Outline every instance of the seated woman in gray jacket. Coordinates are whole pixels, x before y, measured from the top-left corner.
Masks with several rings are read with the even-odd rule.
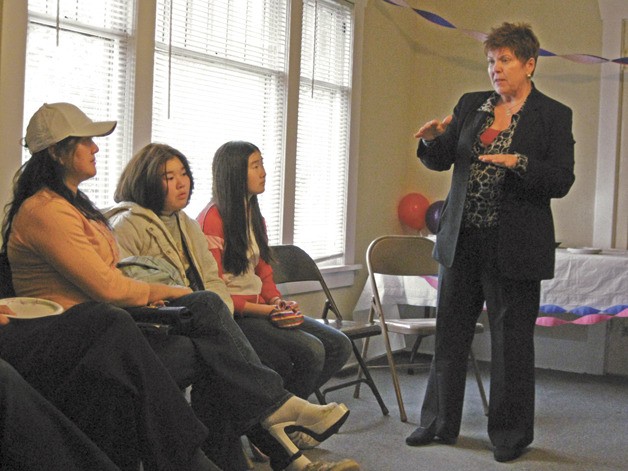
[[[188,364],[194,364],[192,405],[198,416],[210,430],[210,437],[204,450],[212,460],[225,469],[235,470],[246,469],[246,464],[242,459],[239,437],[245,433],[264,452],[270,456],[272,469],[295,471],[318,469],[333,471],[347,471],[360,468],[353,460],[344,460],[338,463],[311,463],[298,449],[301,432],[321,442],[338,430],[349,414],[346,406],[333,403],[326,406],[315,406],[289,394],[282,386],[281,378],[272,370],[263,366],[254,350],[233,319],[233,304],[225,284],[219,276],[216,262],[208,248],[206,239],[197,222],[181,211],[188,204],[193,188],[193,180],[187,159],[179,151],[162,144],[149,144],[139,151],[128,163],[122,174],[115,194],[116,206],[106,212],[118,243],[121,257],[146,256],[164,259],[177,269],[186,286],[195,291],[190,297],[207,297],[209,290],[223,301],[212,303],[212,315],[203,315],[204,331],[194,333],[195,350],[189,355]],[[321,414],[317,427],[324,425],[318,432],[302,426],[292,426],[279,430],[251,421],[242,421],[243,417],[255,417],[252,408],[259,404],[259,396],[263,393],[278,398],[289,397],[292,402],[303,401],[314,415]],[[229,350],[220,347],[227,344],[237,344],[241,355],[247,355],[256,366],[256,377],[242,369],[242,365],[234,362]],[[172,373],[181,385],[190,380],[182,371],[173,369]]]

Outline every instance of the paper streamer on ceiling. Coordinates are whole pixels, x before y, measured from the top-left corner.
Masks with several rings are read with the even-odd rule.
[[[447,20],[436,14],[425,10],[418,9],[411,7],[403,0],[381,0],[387,3],[399,7],[406,8],[413,11],[420,16],[430,22],[439,26],[456,30],[470,37],[479,41],[484,41],[488,34],[480,32],[466,29],[458,28]],[[587,54],[557,54],[541,48],[538,55],[545,57],[557,57],[583,64],[595,64],[612,62],[623,65],[628,65],[628,57],[623,57],[611,60],[603,57]]]

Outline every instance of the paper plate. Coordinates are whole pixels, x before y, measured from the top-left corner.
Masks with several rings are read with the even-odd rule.
[[[586,247],[582,247],[584,248],[567,248],[567,251],[571,253],[578,254],[598,254],[603,250],[599,248]]]
[[[0,299],[0,305],[7,305],[16,315],[12,315],[4,314],[8,317],[23,319],[31,319],[55,315],[61,314],[64,310],[61,305],[52,301],[38,298],[22,297],[15,297],[11,298]]]

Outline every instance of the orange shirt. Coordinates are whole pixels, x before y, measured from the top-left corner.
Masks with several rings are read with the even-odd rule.
[[[86,218],[70,203],[53,191],[44,188],[28,199],[22,205],[13,221],[8,247],[8,253],[16,295],[47,299],[58,303],[65,308],[87,301],[107,302],[121,307],[147,305],[150,289],[149,284],[126,277],[115,266],[118,261],[118,249],[111,231],[103,224]]]

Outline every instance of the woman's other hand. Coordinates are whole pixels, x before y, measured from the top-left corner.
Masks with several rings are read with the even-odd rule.
[[[487,163],[491,163],[497,166],[508,168],[514,168],[518,161],[518,156],[514,154],[495,154],[491,155],[479,155],[478,158],[481,161]]]
[[[433,140],[437,137],[444,133],[447,127],[450,123],[453,117],[452,115],[449,115],[441,121],[435,119],[427,122],[415,133],[414,137],[418,139],[423,139],[427,141]]]
[[[177,299],[193,292],[189,287],[177,286],[172,286],[159,283],[149,283],[150,289],[148,303],[150,304],[159,302],[165,300]]]
[[[9,323],[10,319],[4,315],[11,315],[15,316],[16,314],[6,305],[0,305],[0,325],[5,325]]]

